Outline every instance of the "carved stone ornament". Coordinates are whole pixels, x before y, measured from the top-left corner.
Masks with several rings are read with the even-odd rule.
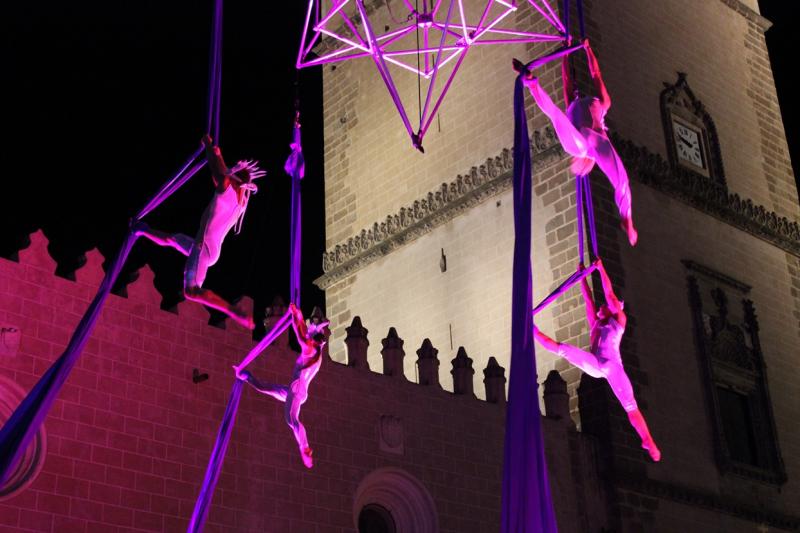
[[[698,179],[696,174],[681,167],[673,169],[662,157],[613,133],[611,139],[632,178],[720,220],[749,233],[795,256],[800,258],[800,224],[783,217],[734,193],[730,193],[723,187],[709,179]]]
[[[714,449],[717,466],[722,474],[730,474],[775,485],[783,484],[787,478],[777,436],[767,380],[767,371],[760,345],[758,322],[752,301],[744,298],[751,288],[747,285],[692,261],[683,261],[688,271],[689,302],[694,324],[695,342],[698,354],[698,362],[703,375],[702,382],[713,428]],[[729,443],[738,436],[726,433],[719,393],[720,389],[732,390],[746,399],[754,447],[754,461],[737,460],[731,453]],[[729,316],[730,302],[741,302],[743,314],[742,323],[735,323]],[[704,309],[704,295],[710,296],[713,309]]]
[[[20,344],[21,332],[18,327],[7,324],[0,324],[0,357],[14,357],[17,353]]]
[[[395,249],[418,238],[486,200],[512,188],[512,151],[505,149],[497,157],[488,159],[479,167],[473,167],[467,175],[458,175],[453,182],[442,184],[439,188],[373,225],[323,253],[323,275],[314,282],[323,290],[390,253]],[[632,178],[765,241],[800,258],[800,225],[734,193],[730,193],[718,182],[708,179],[698,179],[697,174],[682,167],[673,168],[662,157],[611,132],[611,139]],[[536,170],[550,166],[565,156],[551,127],[534,131],[531,142]]]
[[[404,452],[404,427],[401,419],[391,415],[382,415],[379,420],[379,450],[393,454],[402,455]]]

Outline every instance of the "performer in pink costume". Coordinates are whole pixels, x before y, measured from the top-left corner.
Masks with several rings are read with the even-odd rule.
[[[216,190],[201,219],[200,226],[195,239],[181,233],[171,234],[152,229],[142,221],[137,224],[135,230],[138,235],[146,237],[160,246],[172,247],[188,257],[184,274],[184,294],[186,299],[200,303],[224,313],[246,328],[253,329],[254,323],[251,315],[239,306],[230,303],[210,290],[202,288],[208,269],[217,262],[220,256],[222,243],[228,232],[235,227],[238,234],[245,212],[250,194],[256,192],[257,188],[251,181],[266,175],[265,171],[259,169],[255,161],[240,161],[231,170],[226,166],[218,146],[213,145],[210,136],[206,135],[202,140]]]
[[[641,438],[643,448],[648,451],[653,461],[660,461],[661,454],[650,434],[647,424],[637,405],[631,383],[622,365],[620,350],[620,345],[626,325],[627,318],[623,310],[624,304],[615,295],[609,278],[600,259],[595,262],[600,273],[606,304],[596,305],[592,298],[586,277],[581,282],[581,289],[585,302],[587,317],[591,329],[590,334],[591,347],[589,352],[567,344],[557,342],[544,334],[534,325],[534,335],[537,341],[548,350],[555,353],[591,376],[597,378],[605,378],[628,415],[630,422]],[[578,268],[583,269],[582,263]]]
[[[588,175],[596,163],[615,189],[615,200],[620,214],[622,228],[626,232],[631,246],[635,245],[639,236],[633,224],[632,217],[631,194],[627,173],[621,160],[608,138],[604,118],[611,105],[610,97],[603,82],[598,62],[587,40],[583,40],[587,56],[590,72],[598,96],[581,97],[574,89],[574,84],[569,74],[568,57],[562,61],[562,73],[565,104],[567,108],[566,114],[554,103],[545,90],[541,88],[536,77],[530,76],[524,80],[537,104],[550,120],[564,150],[573,157],[571,169],[576,175]]]
[[[294,366],[291,383],[287,386],[263,382],[254,377],[251,373],[245,370],[237,373],[237,378],[246,381],[258,391],[268,395],[284,403],[285,420],[293,432],[299,448],[304,465],[308,468],[313,467],[312,450],[309,445],[305,428],[299,418],[301,408],[308,398],[308,390],[310,383],[319,371],[322,362],[321,351],[326,341],[323,330],[330,322],[311,323],[307,326],[304,320],[302,313],[294,304],[290,304],[289,308],[292,314],[293,326],[296,336],[301,347],[301,352],[296,361]]]

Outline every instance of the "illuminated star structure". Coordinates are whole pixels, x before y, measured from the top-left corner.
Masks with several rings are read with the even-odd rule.
[[[458,0],[403,0],[399,3],[404,15],[397,19],[388,1],[385,6],[397,27],[385,27],[384,33],[379,33],[370,21],[370,13],[363,0],[309,0],[296,66],[301,68],[365,57],[372,58],[398,110],[401,119],[415,147],[422,151],[422,140],[470,48],[476,45],[543,42],[562,42],[565,37],[565,27],[547,0],[526,0],[553,29],[553,34],[527,32],[501,25],[518,7],[518,0],[489,0],[485,2]],[[419,122],[415,131],[393,79],[390,67],[403,69],[417,75],[419,83]],[[437,76],[445,66],[451,64],[445,82],[437,90]],[[423,100],[422,79],[427,86]],[[328,37],[324,45],[320,46],[324,37]]]

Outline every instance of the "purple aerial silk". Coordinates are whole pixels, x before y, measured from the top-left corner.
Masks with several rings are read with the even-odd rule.
[[[532,210],[531,154],[525,110],[522,77],[516,79],[514,98],[515,129],[513,182],[515,239],[513,261],[511,358],[504,452],[501,533],[556,533],[557,529],[548,479],[541,429],[538,388],[532,326],[531,218]]]
[[[580,262],[584,264],[584,216],[589,234],[591,247],[594,257],[598,257],[597,241],[595,223],[589,179],[587,175],[576,176],[576,218],[578,233],[579,254]],[[534,315],[542,310],[577,283],[593,272],[596,268],[593,263],[588,268],[576,271],[533,308]],[[584,204],[587,212],[584,214]]]
[[[234,383],[207,467],[204,479],[186,532],[197,533],[202,532],[213,498],[214,491],[221,471],[234,424],[241,396],[243,385],[242,380],[236,379]],[[288,311],[273,327],[271,331],[252,349],[238,367],[243,369],[291,325],[291,315]]]
[[[106,299],[120,272],[137,237],[133,232],[129,232],[115,260],[107,271],[95,296],[73,334],[64,352],[50,367],[16,409],[0,431],[0,487],[11,476],[18,461],[38,431],[87,342],[92,332]],[[222,0],[215,0],[215,6],[210,81],[209,85],[208,118],[209,132],[212,125],[212,117],[215,124],[215,137],[219,137],[219,119],[221,76],[221,48]],[[156,208],[200,170],[206,163],[205,159],[196,162],[203,150],[201,146],[161,188],[133,220],[138,221]]]
[[[284,170],[291,178],[291,213],[290,236],[290,302],[300,306],[300,287],[301,265],[301,217],[301,181],[304,177],[305,167],[301,141],[301,131],[300,124],[296,122],[293,131],[293,139],[291,144],[292,152],[285,163]]]
[[[214,5],[212,33],[212,43],[210,51],[207,126],[206,132],[211,134],[213,129],[213,137],[216,144],[219,145],[220,129],[221,94],[222,54],[222,35],[223,13],[223,4],[222,0],[215,0]]]
[[[205,473],[205,477],[189,524],[187,528],[187,532],[197,533],[203,530],[205,522],[213,497],[214,490],[219,477],[234,424],[243,388],[243,381],[236,379],[234,383],[218,433],[212,453]]]
[[[596,259],[598,256],[598,249],[592,197],[588,174],[576,176],[576,218],[578,233],[579,254],[580,262],[584,263],[584,220],[588,230],[593,255]],[[584,214],[584,204],[586,212]]]
[[[579,270],[574,273],[563,282],[538,304],[534,307],[533,312],[534,316],[542,310],[577,283],[589,275],[596,269],[595,265],[590,265],[587,269]]]
[[[0,487],[4,484],[13,472],[17,462],[23,454],[39,429],[88,340],[108,295],[137,237],[129,234],[117,256],[104,277],[96,295],[83,317],[62,355],[54,362],[20,404],[0,431]]]

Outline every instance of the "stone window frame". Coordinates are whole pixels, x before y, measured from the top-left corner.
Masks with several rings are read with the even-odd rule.
[[[353,508],[353,519],[357,531],[358,519],[362,509],[370,505],[377,505],[389,512],[398,532],[412,531],[416,533],[435,533],[439,532],[438,516],[435,503],[429,491],[418,479],[405,470],[394,467],[383,467],[372,471],[361,481],[354,495]]]
[[[664,88],[660,94],[660,107],[665,137],[666,149],[670,165],[673,171],[679,171],[693,175],[699,179],[709,180],[727,192],[727,187],[719,140],[715,124],[712,118],[701,101],[697,98],[687,83],[687,74],[683,72],[678,72],[678,79],[674,84],[664,83]],[[677,155],[674,140],[673,117],[701,130],[704,147],[704,155],[707,159],[708,175],[681,163]]]
[[[767,380],[767,372],[759,337],[759,327],[753,302],[748,297],[750,286],[705,266],[690,260],[682,260],[687,272],[687,280],[696,351],[711,422],[716,463],[721,474],[730,475],[756,480],[774,485],[781,485],[788,481],[779,445]],[[723,427],[718,394],[718,387],[726,388],[747,396],[758,458],[761,467],[738,461],[731,456]],[[717,319],[716,326],[742,335],[741,343],[720,353],[721,344],[713,345],[708,335],[709,321]],[[721,291],[712,296],[716,301],[718,315],[713,315],[703,308],[700,279],[707,285],[714,286],[713,292]],[[727,321],[727,306],[735,304],[734,294],[742,304],[743,320],[742,324],[732,324]]]

